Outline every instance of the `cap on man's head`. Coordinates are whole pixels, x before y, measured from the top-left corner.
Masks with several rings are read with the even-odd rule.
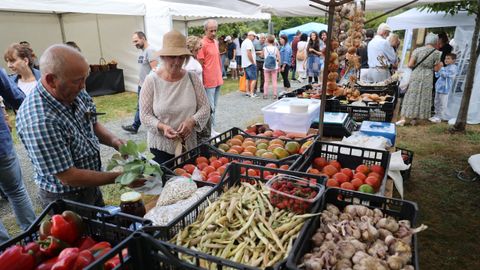
[[[226,42],[231,41],[232,37],[231,39],[231,36],[227,36],[224,40]]]
[[[256,33],[254,31],[250,31],[249,30],[248,35],[251,35],[256,36]]]
[[[377,32],[382,31],[387,31],[391,32],[392,30],[390,26],[389,25],[385,23],[381,23],[378,28]]]

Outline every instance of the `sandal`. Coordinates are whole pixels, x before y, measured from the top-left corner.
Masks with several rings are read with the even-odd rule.
[[[263,99],[267,99],[269,97],[267,95],[263,95]]]
[[[277,99],[277,95],[273,95],[272,99],[276,100]]]

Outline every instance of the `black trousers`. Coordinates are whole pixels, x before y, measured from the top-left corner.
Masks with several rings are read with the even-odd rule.
[[[283,84],[285,88],[290,88],[290,82],[288,76],[290,66],[289,65],[285,65],[285,66],[282,72],[281,73],[282,78],[283,80]]]
[[[159,164],[161,164],[175,157],[174,155],[168,153],[154,148],[150,148],[151,153],[155,156],[154,157],[153,160],[157,162]]]

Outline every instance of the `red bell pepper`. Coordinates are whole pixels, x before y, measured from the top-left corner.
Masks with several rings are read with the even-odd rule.
[[[48,259],[48,260],[43,262],[34,269],[36,270],[51,270],[53,266],[58,261],[58,257],[59,256]]]
[[[18,245],[10,247],[3,252],[0,256],[0,265],[1,269],[16,270],[33,270],[35,267],[35,259],[31,251],[26,251],[23,246]]]
[[[89,236],[83,236],[79,241],[77,245],[76,246],[80,249],[78,250],[83,250],[88,249],[95,245],[97,243],[94,239]]]
[[[52,216],[51,221],[47,220],[41,223],[40,230],[40,238],[43,239],[51,235],[69,244],[70,245],[74,245],[80,237],[83,231],[83,223],[81,217],[77,214],[71,211],[66,210],[61,215],[57,214]]]
[[[81,250],[77,258],[73,269],[71,270],[80,270],[84,268],[93,262],[94,262],[95,259],[91,252],[88,250],[83,250],[82,252]]]
[[[46,239],[38,241],[38,243],[40,246],[40,250],[43,255],[47,258],[49,258],[57,255],[64,249],[68,247],[68,245],[64,242],[52,236],[48,236]]]
[[[105,261],[104,268],[106,270],[111,270],[118,266],[122,262],[120,261],[120,257],[117,253],[117,255],[110,259],[106,262]],[[128,250],[127,249],[123,249],[122,252],[122,256],[124,260],[128,254]]]
[[[100,242],[91,247],[89,250],[91,252],[95,259],[97,259],[101,257],[105,254],[109,252],[111,250],[111,246],[109,242],[103,241],[101,242]]]
[[[51,270],[69,270],[73,269],[77,258],[79,254],[79,252],[78,248],[66,248],[60,253],[58,257],[58,261],[52,266]]]
[[[35,261],[35,265],[38,265],[43,259],[43,255],[40,249],[40,245],[37,243],[35,242],[31,242],[24,246],[24,250],[27,252],[28,252],[34,257]]]

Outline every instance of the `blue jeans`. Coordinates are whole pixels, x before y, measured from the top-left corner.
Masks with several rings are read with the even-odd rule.
[[[226,75],[225,62],[227,57],[227,53],[223,54],[221,56],[221,63],[220,63],[222,70],[222,77],[225,77]]]
[[[206,88],[206,92],[212,111],[211,118],[212,126],[214,126],[215,114],[215,110],[218,100],[218,98],[220,94],[220,87],[222,86],[216,86],[218,87]]]
[[[15,152],[0,158],[0,173],[1,177],[0,182],[0,189],[4,192],[12,206],[14,212],[17,220],[17,223],[22,230],[26,230],[34,222],[36,218],[32,205],[32,203],[29,197],[22,180],[22,175],[19,161]],[[0,244],[8,240],[9,236],[7,231],[0,221]]]
[[[141,86],[138,86],[137,97],[137,107],[133,124],[132,125],[134,128],[138,130],[141,125],[141,122],[139,114],[139,98],[141,90]]]

